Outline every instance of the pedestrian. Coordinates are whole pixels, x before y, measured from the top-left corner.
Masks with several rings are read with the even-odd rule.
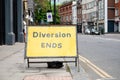
[[[26,32],[27,28],[26,23],[23,19],[23,28],[24,38],[24,42],[26,42]]]
[[[30,15],[30,25],[33,25],[33,19]]]

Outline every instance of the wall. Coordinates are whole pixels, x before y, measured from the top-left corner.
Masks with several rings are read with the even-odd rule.
[[[6,44],[5,43],[5,10],[4,12],[5,6],[4,8],[5,4],[4,6],[5,3],[4,0],[0,0],[0,45]]]
[[[4,45],[4,44],[8,45],[12,45],[16,43],[14,42],[24,42],[24,37],[22,27],[23,23],[22,25],[22,16],[23,18],[22,9],[22,0],[0,0],[0,45]]]

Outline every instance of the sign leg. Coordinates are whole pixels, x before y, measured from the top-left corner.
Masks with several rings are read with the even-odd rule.
[[[77,56],[75,59],[75,66],[77,66]]]
[[[27,58],[27,63],[29,69],[29,58]]]
[[[79,58],[77,56],[77,60],[78,66],[77,65],[78,69],[78,72],[80,72],[80,67],[79,62]]]

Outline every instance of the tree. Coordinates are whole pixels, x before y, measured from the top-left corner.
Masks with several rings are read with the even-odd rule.
[[[35,11],[34,9],[35,13],[34,11],[35,17],[35,22],[40,23],[41,21],[42,20],[46,22],[47,20],[46,14],[48,10],[50,10],[51,5],[50,4],[50,0],[34,0],[35,6]],[[56,24],[59,24],[60,22],[60,17],[58,13],[58,10],[59,6],[56,6]],[[53,10],[54,12],[54,7],[52,5],[52,13],[54,18],[54,13]],[[52,23],[53,25],[53,22]]]
[[[35,11],[34,9],[35,13],[34,11],[35,17],[35,22],[40,23],[41,21],[42,20],[46,22],[47,17],[46,19],[46,14],[50,7],[49,1],[47,0],[42,1],[44,0],[34,0],[35,6]]]

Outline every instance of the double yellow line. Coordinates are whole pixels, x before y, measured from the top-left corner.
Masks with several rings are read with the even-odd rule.
[[[107,79],[112,79],[114,78],[107,73],[95,65],[90,61],[84,57],[80,55],[79,56],[79,61],[80,59],[83,63],[87,64],[88,68],[89,67],[101,77]]]

